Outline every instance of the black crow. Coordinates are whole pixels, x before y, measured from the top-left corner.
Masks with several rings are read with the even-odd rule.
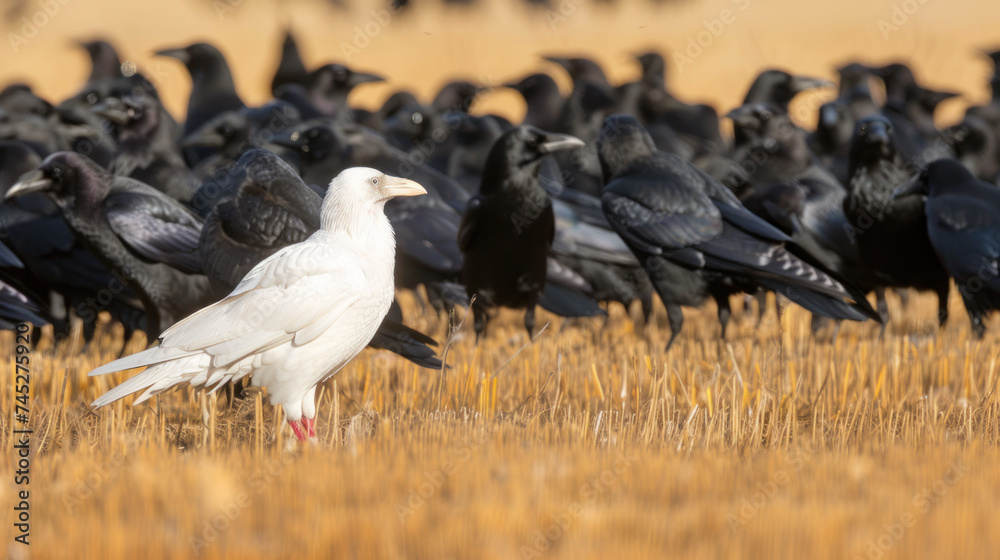
[[[910,287],[920,290],[932,290],[938,295],[938,323],[943,325],[947,318],[948,274],[935,256],[927,231],[923,197],[918,193],[893,199],[893,192],[910,177],[908,165],[896,150],[893,124],[881,114],[863,118],[857,125],[852,140],[849,161],[848,195],[842,204],[849,224],[848,231],[858,249],[862,263],[870,274],[878,299],[879,312],[885,325],[888,319],[884,296],[884,287]]]
[[[276,96],[280,86],[291,83],[300,85],[304,87],[308,84],[308,72],[303,62],[295,39],[292,31],[289,29],[285,31],[280,60],[271,83],[271,93]]]
[[[122,98],[109,97],[92,108],[94,112],[110,123],[110,133],[116,140],[117,148],[108,167],[111,174],[132,178],[155,188],[180,202],[189,203],[199,183],[196,177],[187,166],[182,154],[175,141],[175,129],[171,126],[173,122],[166,109],[158,99],[148,94],[138,97],[126,96]]]
[[[113,319],[123,325],[125,340],[129,339],[134,331],[143,329],[142,305],[133,291],[119,282],[75,237],[55,204],[42,193],[29,193],[0,203],[0,229],[6,242],[25,266],[9,272],[7,283],[13,286],[31,286],[31,290],[46,301],[56,340],[61,340],[72,332],[72,314],[81,319],[84,341],[88,344],[96,332],[97,316],[100,311],[107,311]],[[25,143],[0,141],[0,193],[4,194],[17,183],[20,176],[35,169],[43,160]]]
[[[818,158],[820,163],[832,173],[840,183],[844,184],[847,180],[847,161],[851,137],[853,133],[855,122],[852,109],[849,105],[839,100],[823,103],[818,112],[818,120],[814,131],[808,137],[809,148]]]
[[[880,112],[892,122],[894,139],[897,149],[904,159],[917,169],[923,168],[931,161],[944,157],[953,157],[954,153],[934,124],[934,111],[942,101],[959,96],[956,93],[929,89],[918,84],[911,69],[907,65],[900,63],[893,63],[872,69],[873,73],[884,82],[886,93],[886,102]]]
[[[747,174],[752,189],[745,189],[737,195],[748,209],[762,217],[791,237],[795,243],[789,250],[801,257],[804,250],[827,268],[846,278],[859,288],[867,284],[856,248],[846,233],[847,220],[842,208],[846,190],[833,175],[818,163],[809,149],[805,132],[793,124],[790,117],[772,104],[759,103],[744,106],[730,113],[734,121],[736,158]]]
[[[477,299],[473,302],[474,324],[478,339],[485,335],[489,309],[501,306],[526,310],[524,323],[530,337],[534,334],[535,308],[546,282],[549,251],[555,232],[555,223],[551,201],[539,181],[539,170],[544,155],[584,145],[581,140],[566,135],[544,132],[532,126],[520,126],[506,133],[497,140],[487,158],[479,193],[469,201],[459,231],[458,242],[464,257],[462,276],[468,295]]]
[[[478,95],[486,90],[486,87],[477,85],[467,81],[461,80],[450,82],[444,85],[438,92],[431,103],[431,107],[439,113],[444,113],[452,111],[463,113],[468,113],[473,103]]]
[[[642,73],[640,81],[635,83],[638,87],[638,114],[634,115],[642,121],[656,143],[659,149],[681,155],[688,159],[707,153],[718,153],[724,151],[727,146],[721,135],[718,115],[713,107],[701,104],[689,104],[680,100],[666,88],[666,64],[662,56],[655,52],[646,52],[635,57],[640,64]],[[685,144],[688,149],[679,149],[675,145],[674,137]]]
[[[129,178],[114,176],[84,156],[70,152],[58,152],[45,159],[37,169],[26,175],[6,193],[5,198],[41,191],[53,200],[76,235],[105,266],[121,275],[125,284],[137,293],[146,310],[148,333],[152,339],[176,321],[214,301],[207,279],[202,273],[197,244],[203,222],[171,198],[149,186]]]
[[[549,75],[542,73],[534,73],[516,81],[505,83],[504,87],[514,89],[522,96],[526,104],[526,112],[521,124],[534,126],[543,130],[556,130],[559,126],[559,118],[564,100],[556,83]]]
[[[156,54],[177,59],[184,64],[190,75],[192,82],[192,88],[188,100],[183,133],[187,135],[201,127],[206,122],[219,113],[241,109],[246,106],[238,94],[226,59],[217,48],[207,43],[195,43],[185,47],[160,50]]]
[[[997,156],[1000,151],[996,135],[996,130],[989,123],[973,114],[966,114],[962,121],[948,128],[943,131],[944,137],[954,151],[957,159],[962,162],[971,173],[981,180],[996,184],[1000,179],[1000,161]]]
[[[927,232],[935,253],[950,276],[954,278],[972,323],[973,330],[981,339],[985,331],[984,318],[993,311],[1000,309],[1000,269],[997,262],[1000,257],[1000,190],[995,185],[978,180],[958,160],[940,159],[929,164],[927,168],[897,190],[897,196],[905,198],[915,196],[927,196],[925,206]]]
[[[835,86],[832,82],[826,80],[804,76],[792,75],[782,70],[770,69],[759,73],[749,88],[743,101],[744,105],[756,103],[770,103],[775,105],[783,112],[787,113],[789,104],[796,95],[804,91],[822,87]]]
[[[311,105],[325,115],[336,118],[340,122],[354,122],[354,117],[352,111],[347,103],[348,94],[357,86],[366,83],[386,81],[379,75],[355,71],[341,64],[327,64],[310,72],[306,89],[307,97]]]
[[[115,48],[106,40],[96,40],[80,42],[79,45],[86,50],[91,62],[91,71],[86,84],[91,85],[97,82],[116,80],[122,76],[121,70],[122,64],[119,56]]]
[[[200,128],[183,139],[180,144],[182,148],[199,148],[210,150],[211,154],[200,160],[193,170],[194,174],[203,180],[207,180],[216,174],[223,172],[234,164],[244,152],[250,149],[264,146],[270,139],[271,135],[301,121],[300,113],[293,104],[279,100],[274,100],[260,107],[250,108],[227,112],[218,115],[207,122]],[[200,214],[204,214],[208,209],[202,203],[194,208]]]
[[[684,324],[681,306],[698,306],[710,295],[717,301],[724,334],[729,315],[728,295],[761,287],[776,291],[816,314],[836,318],[858,320],[877,317],[861,293],[843,284],[821,269],[800,259],[785,248],[790,238],[744,208],[730,190],[678,156],[657,151],[649,135],[634,118],[616,114],[606,121],[599,144],[601,162],[606,184],[602,197],[604,211],[613,228],[621,235],[644,267],[667,309],[672,334],[667,346],[669,350]]]

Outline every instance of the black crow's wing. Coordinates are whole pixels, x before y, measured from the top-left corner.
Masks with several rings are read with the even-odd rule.
[[[11,249],[4,244],[0,242],[0,266],[14,268],[23,268],[24,265]]]
[[[467,252],[472,246],[479,232],[480,213],[482,212],[482,200],[480,196],[476,195],[468,201],[458,232],[458,243],[459,247],[463,252]]]
[[[411,198],[398,198],[387,203],[385,210],[395,232],[399,251],[409,256],[434,270],[456,274],[461,270],[462,256],[458,243],[459,234],[462,217],[450,207],[444,204],[435,204],[433,199],[428,199],[429,204],[419,200],[422,196]]]
[[[638,173],[621,176],[609,182],[602,195],[602,206],[611,226],[632,249],[656,255],[662,254],[691,266],[703,266],[704,261],[698,250],[693,248],[722,234],[723,222],[720,211],[704,193],[679,188],[671,182],[646,174]]]
[[[162,194],[154,194],[144,190],[133,190],[122,192],[114,192],[107,197],[104,204],[105,216],[114,232],[124,244],[146,260],[166,263],[186,273],[197,273],[201,271],[201,265],[198,246],[202,225],[201,221],[177,203]]]
[[[958,195],[932,196],[926,203],[929,236],[936,253],[948,271],[960,284],[976,277],[986,284],[1000,288],[1000,271],[997,266],[1000,255],[1000,205],[988,203],[979,197]]]

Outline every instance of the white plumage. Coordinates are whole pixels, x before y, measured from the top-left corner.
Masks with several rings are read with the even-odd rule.
[[[303,242],[282,249],[253,268],[227,297],[177,323],[162,333],[160,345],[92,370],[94,376],[139,367],[149,367],[97,399],[92,406],[103,406],[138,391],[144,391],[135,403],[182,383],[214,389],[252,374],[251,385],[267,388],[271,404],[282,404],[289,423],[299,438],[314,434],[316,385],[336,373],[362,350],[374,336],[393,300],[395,247],[393,230],[382,208],[391,197],[427,194],[419,184],[368,168],[350,168],[339,174],[331,183],[321,207],[321,229]]]

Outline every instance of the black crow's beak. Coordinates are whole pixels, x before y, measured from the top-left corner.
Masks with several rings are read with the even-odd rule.
[[[186,65],[190,62],[191,58],[190,54],[186,48],[173,48],[169,49],[165,49],[154,52],[155,55],[174,58]]]
[[[44,172],[40,169],[36,169],[21,176],[15,184],[5,194],[4,199],[9,199],[24,194],[36,192],[42,192],[51,187],[52,181],[45,176]]]
[[[946,100],[961,97],[960,93],[949,91],[941,91],[925,89],[925,94],[928,98],[931,104],[936,107],[937,105]]]
[[[115,124],[126,124],[133,116],[129,114],[127,105],[119,99],[111,97],[106,99],[91,107],[92,111],[99,116],[108,120]]]
[[[828,80],[804,76],[799,76],[792,76],[791,85],[791,89],[796,93],[812,89],[824,87],[835,87],[834,83]]]
[[[889,133],[884,126],[871,126],[866,134],[866,138],[869,143],[888,144],[890,141]]]
[[[571,135],[551,133],[546,133],[541,144],[539,145],[538,150],[543,154],[550,154],[559,151],[567,150],[585,146],[585,142]]]
[[[70,40],[71,45],[87,50],[89,52],[93,52],[95,49],[98,41]]]
[[[354,71],[348,79],[348,84],[352,87],[365,83],[380,82],[384,82],[385,78],[380,75]]]
[[[898,198],[909,195],[918,194],[927,194],[927,187],[924,172],[918,172],[905,182],[894,190],[893,194],[893,198]]]
[[[569,59],[564,57],[548,56],[541,57],[545,60],[556,64],[567,70],[569,69]]]
[[[744,107],[739,107],[732,110],[725,115],[725,117],[731,119],[736,127],[745,127],[756,126],[757,120],[752,111],[748,110],[744,110]]]

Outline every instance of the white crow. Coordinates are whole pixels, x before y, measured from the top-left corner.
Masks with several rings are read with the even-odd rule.
[[[251,375],[251,386],[266,387],[272,404],[281,404],[292,429],[301,441],[315,435],[315,393],[317,384],[335,374],[361,351],[374,336],[388,310],[394,295],[395,242],[393,230],[384,213],[385,202],[394,197],[426,194],[425,189],[414,181],[388,176],[372,168],[350,168],[340,173],[331,183],[321,206],[321,228],[304,242],[288,246],[256,265],[227,297],[173,325],[163,333],[158,346],[94,369],[92,376],[144,366],[150,367],[98,398],[92,406],[103,406],[144,389],[136,404],[156,394],[183,383],[215,390],[224,384]]]

